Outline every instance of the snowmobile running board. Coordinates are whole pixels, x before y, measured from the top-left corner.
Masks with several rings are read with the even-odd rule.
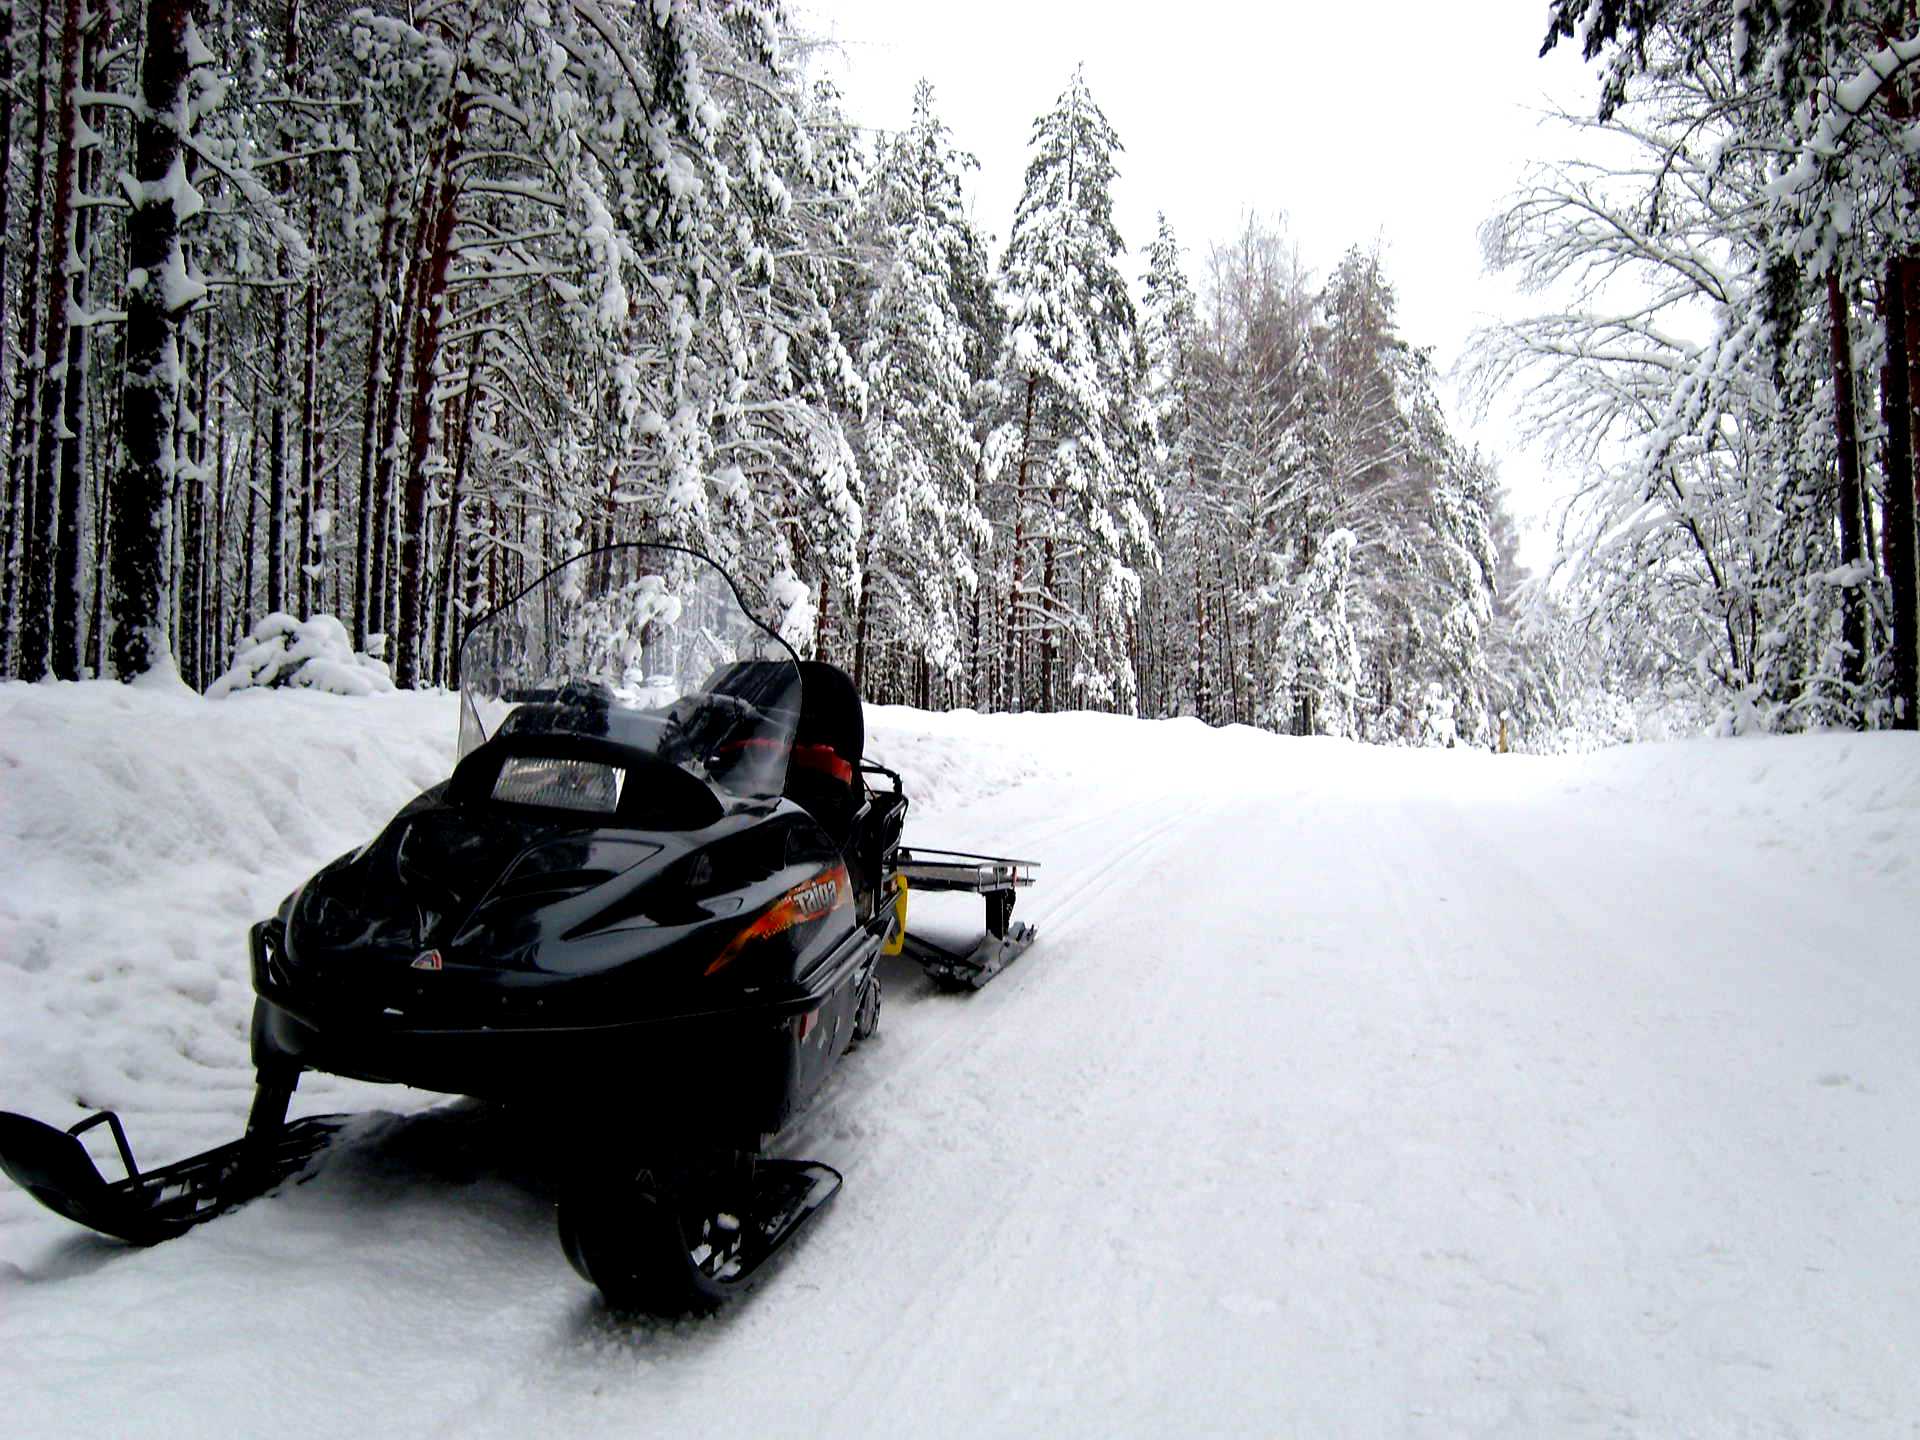
[[[900,847],[892,853],[892,873],[900,884],[925,891],[981,893],[986,903],[986,935],[968,951],[959,951],[907,933],[902,940],[902,951],[922,965],[929,976],[944,987],[979,989],[1032,945],[1037,933],[1033,925],[1010,921],[1017,889],[1034,883],[1033,871],[1039,862],[917,847]]]
[[[95,1231],[144,1247],[170,1240],[232,1208],[261,1195],[302,1171],[346,1121],[339,1115],[310,1117],[222,1145],[154,1171],[139,1171],[117,1114],[102,1110],[65,1131],[21,1115],[0,1111],[0,1168],[46,1208]],[[102,1123],[110,1129],[127,1174],[123,1180],[107,1182],[78,1137]]]

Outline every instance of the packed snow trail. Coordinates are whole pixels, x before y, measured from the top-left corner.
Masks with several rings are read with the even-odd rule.
[[[1920,973],[1911,951],[1919,912],[1920,746],[1898,735],[1670,745],[1571,760],[1396,751],[1097,717],[938,717],[874,711],[872,748],[934,793],[908,840],[1034,856],[1045,865],[1017,913],[1040,927],[1036,946],[978,995],[935,994],[909,966],[891,968],[880,1036],[853,1056],[781,1148],[843,1169],[842,1195],[747,1300],[712,1321],[667,1326],[612,1318],[560,1258],[538,1145],[486,1110],[402,1092],[319,1081],[299,1108],[381,1107],[304,1183],[152,1252],[92,1240],[0,1192],[0,1375],[19,1434],[223,1434],[1094,1435],[1907,1435],[1920,1407],[1920,1119]],[[214,1024],[159,1070],[205,1069],[223,1106],[245,1063]],[[85,984],[37,1055],[115,1046],[122,1017],[85,1027]],[[956,935],[978,924],[978,901],[916,896],[915,925]],[[966,756],[1005,788],[967,803]],[[61,929],[86,951],[87,910],[74,896]],[[218,1007],[241,969],[221,950]],[[24,1084],[8,1046],[0,1081]]]

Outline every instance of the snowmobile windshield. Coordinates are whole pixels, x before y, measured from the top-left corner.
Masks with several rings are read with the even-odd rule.
[[[557,567],[472,627],[461,647],[460,757],[498,735],[591,737],[666,760],[721,790],[750,797],[781,793],[798,720],[801,681],[793,650],[747,612],[728,576],[706,557],[670,546],[626,545],[591,551]],[[529,788],[500,798],[594,810],[613,810],[629,774],[614,767],[560,760],[529,761],[503,769],[500,786]]]

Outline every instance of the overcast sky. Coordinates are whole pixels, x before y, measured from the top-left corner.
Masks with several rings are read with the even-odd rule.
[[[1552,101],[1583,110],[1592,104],[1599,79],[1565,48],[1538,60],[1547,0],[1283,0],[1269,4],[1190,0],[1157,6],[996,0],[924,5],[907,0],[795,0],[800,28],[838,40],[838,52],[818,63],[841,84],[855,122],[893,130],[907,122],[914,83],[923,76],[935,86],[937,110],[960,144],[982,162],[974,178],[975,219],[1003,244],[1023,180],[1031,124],[1062,92],[1077,62],[1125,146],[1115,191],[1116,217],[1138,279],[1159,209],[1169,214],[1198,283],[1208,245],[1232,238],[1249,211],[1282,215],[1309,268],[1322,277],[1348,245],[1381,241],[1405,339],[1432,347],[1443,371],[1455,362],[1470,330],[1488,313],[1521,314],[1528,302],[1482,270],[1476,231],[1532,160],[1565,150],[1565,136],[1539,127],[1534,113]],[[1537,566],[1545,558],[1543,521],[1557,487],[1498,420],[1471,432],[1455,405],[1457,427],[1499,455],[1514,507],[1528,534],[1522,557]]]

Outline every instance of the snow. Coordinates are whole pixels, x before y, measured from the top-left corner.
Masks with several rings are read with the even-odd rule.
[[[372,654],[356,653],[343,623],[336,616],[321,614],[301,623],[285,612],[272,612],[260,620],[238,645],[231,667],[207,688],[208,699],[220,699],[249,688],[290,685],[348,697],[360,697],[393,689],[388,666]],[[369,637],[369,645],[378,653],[373,641],[384,637]]]
[[[1919,1410],[1920,1144],[1920,979],[1910,943],[1920,916],[1920,740],[1886,733],[1646,745],[1563,759],[1394,749],[1090,715],[992,716],[870,709],[870,753],[907,776],[910,841],[1031,856],[1044,863],[1018,914],[1039,924],[1039,943],[981,994],[946,997],[893,961],[879,1037],[851,1057],[781,1148],[840,1166],[846,1188],[758,1290],[716,1320],[668,1325],[612,1317],[567,1267],[553,1238],[552,1187],[526,1129],[462,1101],[309,1077],[295,1112],[365,1111],[307,1182],[150,1252],[90,1238],[0,1185],[0,1364],[13,1434],[147,1434],[1176,1435],[1906,1435]],[[245,929],[318,863],[360,842],[453,757],[452,697],[251,691],[214,704],[177,689],[7,684],[0,703],[0,1104],[56,1121],[111,1104],[150,1164],[237,1134],[247,1105]],[[936,935],[978,926],[978,901],[913,896],[913,926]]]

